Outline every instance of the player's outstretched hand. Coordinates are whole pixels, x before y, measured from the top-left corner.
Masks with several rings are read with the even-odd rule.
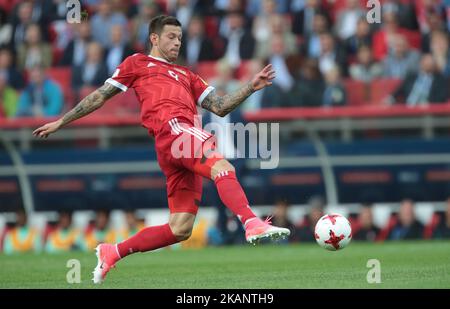
[[[51,122],[44,125],[33,131],[33,135],[37,137],[43,138],[47,138],[50,134],[56,132],[61,126],[62,125],[61,120],[56,120],[58,121]]]
[[[275,77],[275,72],[272,67],[272,64],[268,64],[263,70],[256,74],[252,81],[252,85],[255,92],[262,89],[268,86],[272,85],[272,81]]]

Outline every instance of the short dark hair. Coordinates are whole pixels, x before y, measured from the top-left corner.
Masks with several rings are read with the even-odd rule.
[[[164,15],[160,15],[155,17],[151,20],[151,21],[149,25],[149,35],[153,33],[160,35],[165,25],[171,25],[181,27],[181,23],[178,20],[178,19],[172,16]]]

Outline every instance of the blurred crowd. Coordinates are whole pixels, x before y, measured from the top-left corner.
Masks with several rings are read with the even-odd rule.
[[[381,23],[368,23],[366,0],[129,0],[81,0],[82,18],[81,23],[67,23],[68,10],[65,0],[0,0],[0,117],[43,116],[55,116],[70,108],[82,97],[103,83],[126,57],[136,52],[148,53],[148,23],[154,16],[164,13],[176,16],[183,25],[183,45],[179,63],[190,67],[219,88],[225,91],[247,79],[267,63],[271,62],[278,73],[273,86],[253,96],[243,106],[244,110],[268,107],[301,106],[329,107],[364,103],[416,105],[447,102],[450,72],[449,51],[450,7],[441,0],[382,0]],[[383,85],[376,82],[388,80]]]
[[[57,221],[48,221],[41,231],[29,224],[26,213],[22,210],[18,210],[14,221],[8,223],[0,235],[0,252],[7,254],[30,252],[37,252],[56,253],[77,250],[88,252],[92,251],[100,243],[116,243],[124,240],[135,234],[145,226],[145,220],[137,216],[134,210],[124,211],[124,225],[113,224],[109,210],[97,210],[94,218],[84,228],[77,228],[73,221],[72,212],[64,211],[59,212]],[[417,207],[412,200],[406,199],[401,202],[398,210],[392,211],[382,225],[374,221],[373,204],[367,203],[360,205],[357,212],[346,215],[352,227],[352,239],[356,241],[374,242],[429,239],[450,239],[450,198],[448,198],[444,211],[434,211],[425,222],[417,217]],[[190,238],[178,245],[182,248],[201,248],[209,245],[214,246],[245,244],[244,230],[238,219],[224,208],[223,211],[218,211],[217,219],[210,222],[202,217],[198,219]],[[325,200],[318,196],[311,198],[307,206],[308,211],[294,222],[289,214],[290,206],[286,200],[278,200],[270,212],[270,220],[274,225],[291,229],[291,234],[289,238],[278,242],[283,243],[315,243],[314,229],[317,222],[327,211]]]
[[[24,210],[20,209],[16,212],[16,217],[15,221],[8,224],[2,232],[0,239],[2,251],[7,254],[26,252],[40,252],[55,253],[73,250],[90,251],[94,250],[97,245],[103,242],[112,243],[116,243],[124,240],[135,234],[144,227],[144,220],[137,217],[135,212],[130,210],[124,213],[125,221],[124,227],[120,228],[113,228],[110,219],[110,210],[100,210],[96,211],[95,218],[88,223],[85,228],[81,229],[77,228],[73,223],[72,212],[68,211],[63,211],[59,212],[57,221],[51,221],[47,222],[42,232],[29,224],[27,215]]]
[[[404,199],[400,204],[398,211],[391,212],[386,220],[381,225],[375,221],[373,211],[374,205],[370,203],[364,203],[360,205],[356,213],[349,213],[347,216],[352,228],[352,239],[357,241],[380,242],[392,240],[446,239],[450,239],[450,199],[447,200],[445,211],[435,211],[425,223],[417,217],[415,202],[410,199]],[[311,197],[308,205],[309,209],[308,213],[296,222],[292,222],[289,218],[288,214],[290,205],[286,200],[279,200],[274,207],[271,217],[274,224],[291,230],[291,236],[284,242],[289,243],[301,242],[299,243],[311,242],[315,242],[314,233],[315,226],[319,219],[327,213],[325,200],[321,196]]]

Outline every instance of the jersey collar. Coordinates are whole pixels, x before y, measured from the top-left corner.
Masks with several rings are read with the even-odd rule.
[[[151,55],[147,55],[151,58],[162,62],[164,62],[168,64],[174,64],[170,62],[165,59],[159,57],[155,57]]]

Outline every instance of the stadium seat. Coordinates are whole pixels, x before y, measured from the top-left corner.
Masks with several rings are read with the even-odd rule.
[[[439,213],[435,212],[432,216],[430,221],[425,225],[424,232],[424,239],[431,239],[433,235],[433,233],[436,227],[437,227],[441,220],[443,213]]]
[[[384,241],[388,239],[389,235],[392,230],[396,225],[398,221],[398,216],[396,213],[392,213],[385,227],[382,229],[381,230],[376,240],[379,241]]]
[[[67,108],[71,107],[74,103],[74,95],[73,91],[71,87],[72,69],[69,67],[53,67],[47,69],[46,73],[48,77],[57,83],[61,88],[64,94],[65,104]]]
[[[197,64],[197,66],[196,73],[204,79],[204,80],[209,81],[213,79],[218,75],[216,61],[202,61]]]
[[[404,30],[404,35],[410,46],[411,47],[415,49],[420,50],[421,48],[421,33],[417,31]]]
[[[347,94],[347,105],[352,106],[358,106],[366,104],[369,100],[370,84],[365,83],[363,82],[350,79],[346,79],[345,81],[344,79],[344,86],[346,90]]]
[[[348,217],[347,218],[349,222],[352,229],[352,234],[355,235],[361,228],[361,224],[359,220],[358,219],[358,213],[350,213]]]
[[[251,60],[246,60],[248,61],[242,61],[236,71],[236,78],[239,80],[243,79],[248,77],[251,69]]]
[[[113,115],[117,116],[133,114],[139,114],[140,105],[135,93],[134,89],[130,88],[128,91],[120,93],[110,99],[109,99],[107,103],[103,105],[101,111],[102,115]],[[80,98],[84,98],[96,89],[95,87],[84,87],[79,91]]]
[[[219,21],[217,17],[215,16],[206,16],[204,20],[204,25],[205,33],[208,38],[213,39],[218,36],[219,30]]]
[[[388,96],[392,94],[400,84],[402,80],[394,79],[380,79],[372,81],[370,88],[370,104],[373,105],[383,105],[383,100]]]

